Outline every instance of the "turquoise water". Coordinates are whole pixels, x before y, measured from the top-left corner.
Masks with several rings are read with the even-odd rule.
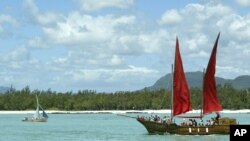
[[[24,122],[20,121],[27,115],[0,115],[0,141],[66,141],[190,141],[228,141],[230,136],[224,135],[195,136],[168,135],[148,135],[146,129],[139,123],[135,119],[114,115],[116,114],[50,114],[49,122],[43,123],[36,123]],[[222,114],[225,116],[237,118],[240,124],[250,124],[250,114]],[[135,114],[127,114],[133,116],[138,116]]]

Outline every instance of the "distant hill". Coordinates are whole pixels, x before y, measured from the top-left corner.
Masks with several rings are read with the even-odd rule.
[[[227,79],[220,77],[216,77],[216,82],[218,86],[219,84],[223,85],[226,83],[231,84],[234,88],[239,89],[246,88],[250,88],[250,76],[248,75],[243,75],[233,79]],[[157,80],[154,85],[147,87],[146,88],[150,90],[158,90],[164,88],[170,89],[171,85],[172,78],[171,74],[166,74],[166,75]],[[201,88],[202,84],[202,77],[203,73],[199,71],[195,72],[188,72],[187,71],[186,76],[188,83],[189,87],[197,87]]]
[[[3,93],[9,90],[9,87],[0,86],[0,93]]]

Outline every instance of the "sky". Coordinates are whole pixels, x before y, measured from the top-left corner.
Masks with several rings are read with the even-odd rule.
[[[31,89],[45,90],[49,89],[62,92],[83,90],[88,89],[100,92],[131,91],[141,89],[154,84],[156,80],[170,72],[174,57],[175,41],[178,36],[184,69],[186,72],[197,71],[202,71],[207,65],[212,48],[218,33],[221,32],[217,54],[216,76],[232,79],[240,75],[250,75],[250,0],[178,0],[173,1],[167,0],[55,0],[1,0],[0,7],[0,86],[12,86],[17,89],[21,89],[28,85]]]

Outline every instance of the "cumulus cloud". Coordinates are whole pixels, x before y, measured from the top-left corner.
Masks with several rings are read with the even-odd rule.
[[[173,10],[169,10],[164,13],[161,18],[159,22],[161,24],[174,24],[178,23],[182,21],[182,17],[181,16],[178,12],[177,10],[171,9]]]
[[[204,4],[190,4],[186,5],[183,9],[177,10],[167,10],[162,16],[159,23],[168,32],[174,33],[180,36],[180,44],[183,57],[184,61],[188,62],[187,68],[185,70],[191,71],[195,69],[201,69],[206,66],[209,57],[216,37],[219,31],[221,33],[218,51],[218,58],[217,65],[220,66],[217,71],[219,75],[227,77],[231,76],[231,78],[241,74],[240,72],[245,75],[250,66],[244,60],[249,57],[248,52],[249,45],[248,41],[250,37],[250,17],[246,15],[240,15],[228,6],[213,2],[209,2]],[[172,18],[166,18],[165,23],[163,19],[169,15],[176,17],[181,17],[181,20],[177,20],[170,25],[171,22],[167,20]],[[239,70],[231,69],[230,71],[226,71],[221,68],[242,68]],[[232,57],[232,51],[234,55]],[[174,15],[179,15],[177,16],[173,16]],[[237,66],[240,65],[241,67]]]
[[[134,0],[104,0],[106,1],[100,0],[78,0],[79,3],[82,9],[86,11],[95,11],[106,8],[118,8],[125,9],[131,6],[132,4],[133,6]]]
[[[39,9],[36,4],[35,4],[33,0],[25,0],[23,6],[23,8],[25,12],[28,16],[30,21],[31,22],[35,24],[46,26],[52,25],[56,23],[54,22],[60,21],[58,20],[63,20],[63,16],[59,14],[52,12],[45,12],[41,13]]]
[[[236,1],[240,6],[249,7],[250,5],[250,1],[248,0],[236,0]]]
[[[34,37],[27,42],[27,47],[32,48],[48,48],[48,46],[44,41],[44,39],[40,38],[42,37],[37,36],[35,37]]]
[[[145,79],[153,79],[158,72],[152,69],[150,69],[142,67],[129,66],[125,69],[106,69],[102,68],[98,69],[82,69],[65,71],[64,76],[65,77],[54,77],[52,83],[51,81],[51,85],[68,85],[67,83],[71,83],[69,85],[73,85],[76,86],[80,84],[84,86],[83,87],[87,88],[91,86],[91,87],[96,89],[99,90],[103,89],[103,87],[106,87],[106,89],[110,87],[118,87],[116,88],[112,88],[112,91],[116,90],[117,91],[131,89],[131,85],[135,86],[134,90],[138,89],[138,85],[141,88],[145,87],[144,83]]]
[[[223,29],[227,32],[227,36],[229,36],[233,38],[234,40],[243,41],[247,41],[250,37],[250,26],[249,28],[250,22],[250,17],[248,16],[242,16],[234,14],[230,14],[232,15],[225,16],[220,19],[217,23],[218,27],[222,28]]]
[[[17,21],[13,18],[11,16],[2,14],[1,16],[0,14],[0,24],[7,23],[12,24],[10,25],[17,26],[18,25]]]
[[[12,17],[8,15],[2,14],[0,14],[0,38],[6,38],[11,37],[13,33],[12,32],[11,30],[7,29],[6,30],[6,26],[4,28],[4,25],[8,25],[15,27],[18,25],[18,22]]]
[[[116,34],[116,32],[115,28],[118,26],[123,25],[127,25],[131,24],[137,19],[133,16],[126,16],[116,17],[112,15],[94,17],[89,15],[81,15],[81,14],[77,12],[72,12],[74,13],[69,14],[65,21],[59,22],[57,22],[57,25],[52,27],[44,27],[43,30],[47,37],[53,41],[57,43],[70,44],[70,45],[74,44],[85,43],[93,43],[103,42],[108,40]]]
[[[219,42],[217,68],[217,74],[228,78],[236,76],[240,74],[249,74],[250,65],[245,60],[249,59],[250,52],[249,48],[250,28],[250,17],[246,15],[240,15],[229,6],[223,5],[218,2],[211,2],[200,4],[190,4],[178,9],[168,9],[161,15],[159,19],[149,23],[146,21],[153,21],[148,17],[140,17],[140,14],[103,13],[99,15],[97,11],[106,8],[127,8],[132,5],[135,1],[101,1],[97,3],[94,1],[77,1],[81,4],[83,11],[71,11],[66,14],[57,13],[49,11],[44,11],[35,4],[33,0],[26,0],[24,4],[28,17],[24,18],[37,27],[40,32],[38,34],[25,39],[23,47],[18,47],[6,54],[2,54],[0,61],[13,71],[3,71],[13,73],[4,79],[9,82],[18,77],[19,84],[23,84],[29,82],[37,86],[42,82],[47,82],[49,86],[56,89],[65,88],[74,88],[79,89],[84,88],[102,90],[124,90],[139,89],[146,86],[151,85],[161,76],[170,71],[170,65],[174,57],[175,37],[179,37],[181,53],[186,71],[194,71],[201,70],[206,66],[217,34],[221,31],[221,37]],[[10,18],[2,18],[0,17],[0,26],[6,23],[15,26],[15,21]],[[28,72],[24,71],[18,75],[14,69],[23,69],[28,68]],[[31,81],[35,77],[40,79],[36,81]],[[91,11],[96,14],[87,13],[85,11]],[[7,61],[12,62],[7,64]]]
[[[30,57],[29,51],[24,47],[14,48],[11,52],[5,54],[1,54],[0,60],[5,67],[12,69],[19,69],[24,67],[22,66],[26,63],[25,62],[29,60],[29,55]]]

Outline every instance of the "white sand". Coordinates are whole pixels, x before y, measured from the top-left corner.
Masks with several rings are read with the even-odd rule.
[[[61,111],[47,110],[45,111],[49,114],[98,114],[107,113],[118,114],[135,113],[150,113],[148,114],[157,113],[161,114],[164,113],[171,113],[171,111],[169,110],[112,110],[94,111]],[[0,111],[0,114],[32,114],[36,111],[34,110],[32,111]],[[222,113],[250,113],[250,109],[243,109],[239,110],[224,110],[220,112]],[[193,110],[189,112],[187,113],[200,113],[200,110]]]

